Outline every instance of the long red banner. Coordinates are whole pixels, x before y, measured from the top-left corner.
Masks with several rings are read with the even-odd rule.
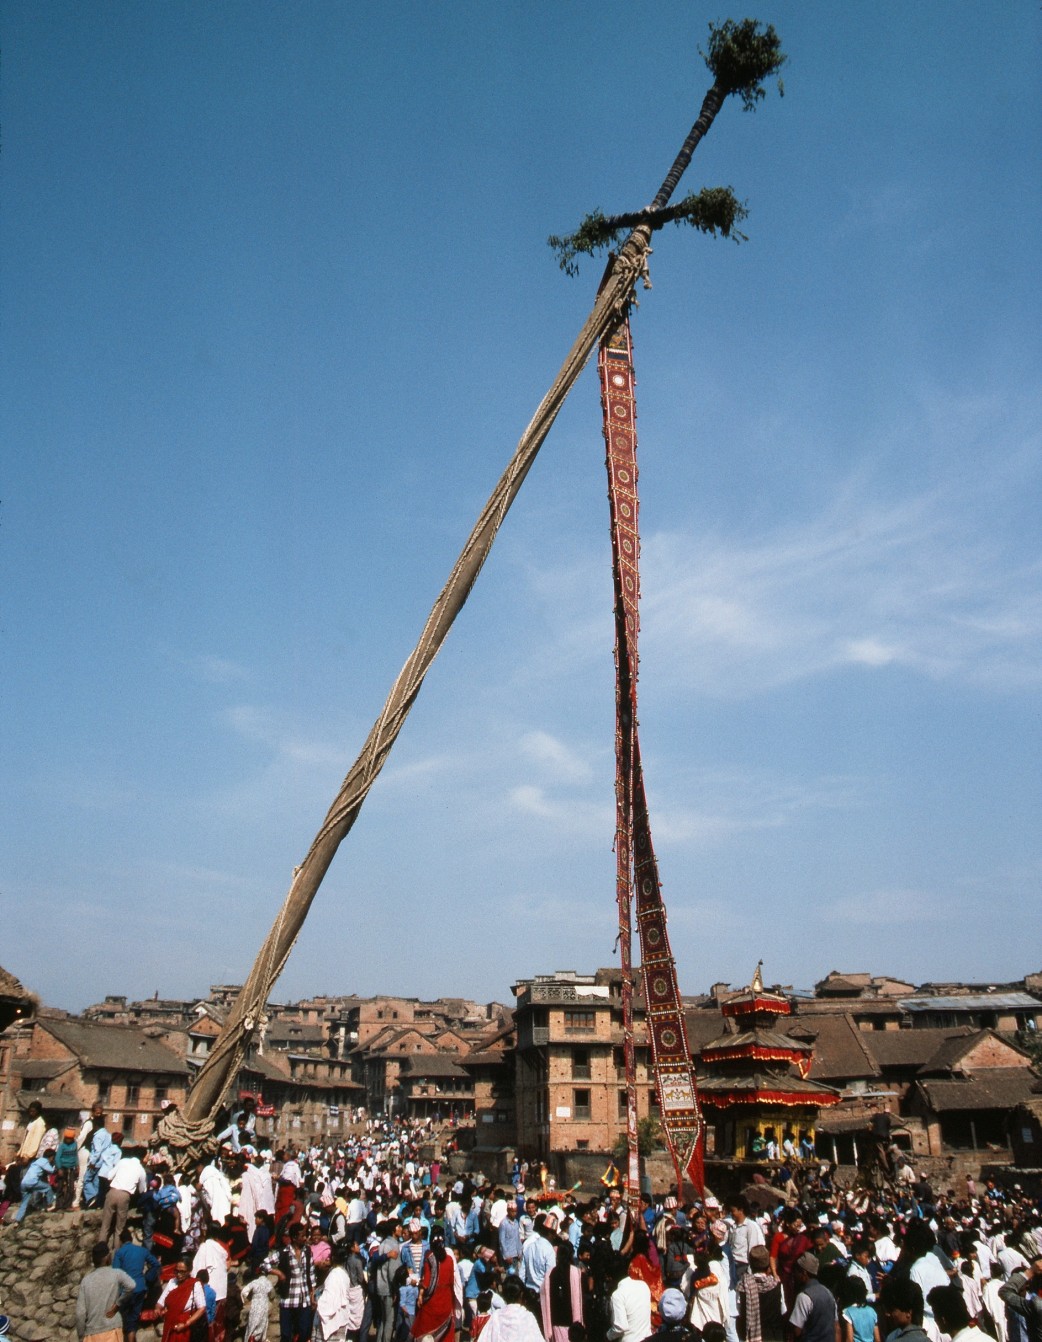
[[[703,1129],[680,992],[670,945],[649,821],[640,754],[637,720],[639,561],[636,408],[631,335],[627,317],[600,345],[599,356],[611,526],[616,626],[617,893],[625,995],[629,956],[631,891],[634,895],[647,1010],[647,1027],[651,1064],[659,1097],[661,1121],[681,1187],[686,1179],[700,1194],[704,1188]],[[632,1018],[627,1022],[624,997],[624,1029],[627,1050],[628,1126],[633,1151],[636,1125],[632,1068]]]

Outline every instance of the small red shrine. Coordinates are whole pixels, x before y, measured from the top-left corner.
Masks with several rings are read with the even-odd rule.
[[[764,989],[761,961],[748,988],[721,1001],[725,1032],[701,1049],[698,1088],[706,1126],[715,1138],[708,1149],[716,1157],[757,1160],[769,1157],[772,1142],[780,1158],[787,1137],[797,1145],[804,1135],[813,1140],[819,1109],[839,1103],[840,1094],[828,1087],[808,1079],[813,1053],[812,1044],[794,1038],[779,1028],[779,1018],[791,1015],[791,1002],[782,994]]]

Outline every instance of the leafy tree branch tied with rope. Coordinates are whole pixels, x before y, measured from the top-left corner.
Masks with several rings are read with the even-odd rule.
[[[214,1149],[213,1120],[244,1059],[252,1037],[264,1017],[267,1001],[296,941],[320,885],[339,846],[349,832],[398,735],[435,658],[472,589],[502,523],[569,392],[604,335],[614,329],[631,304],[636,283],[644,273],[653,232],[665,222],[687,222],[705,232],[734,236],[746,213],[727,187],[689,197],[669,212],[666,208],[693,154],[727,97],[737,95],[749,110],[765,96],[763,84],[785,62],[774,29],[746,20],[711,26],[708,51],[702,53],[714,77],[698,117],[648,210],[587,223],[570,239],[562,239],[562,264],[567,271],[576,257],[608,245],[629,226],[633,228],[610,265],[590,313],[482,511],[428,617],[418,641],[394,683],[382,709],[300,866],[295,869],[288,893],[218,1037],[196,1079],[182,1111],[165,1117],[155,1137],[178,1153],[183,1163]]]

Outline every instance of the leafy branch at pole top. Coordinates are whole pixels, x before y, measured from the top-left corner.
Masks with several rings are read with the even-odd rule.
[[[775,28],[747,19],[740,22],[729,20],[718,26],[711,23],[708,51],[699,51],[714,78],[693,127],[651,206],[640,211],[607,217],[598,210],[587,215],[573,235],[552,235],[547,241],[557,255],[561,269],[572,276],[578,272],[578,256],[593,254],[616,243],[621,233],[642,223],[657,229],[669,222],[685,223],[711,235],[720,234],[739,242],[747,239],[735,226],[746,218],[748,212],[729,187],[708,188],[690,195],[673,207],[666,207],[699,142],[706,134],[727,97],[737,95],[749,112],[766,96],[764,81],[777,74],[785,60]],[[779,94],[785,93],[780,77],[777,82]]]

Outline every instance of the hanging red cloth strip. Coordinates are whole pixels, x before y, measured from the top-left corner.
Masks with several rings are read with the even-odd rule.
[[[700,1193],[704,1190],[703,1129],[674,959],[671,953],[644,788],[637,725],[639,558],[635,385],[628,317],[600,344],[599,359],[609,493],[615,595],[616,661],[617,855],[620,949],[628,953],[630,892],[634,892],[647,1010],[647,1032],[662,1124],[681,1188],[685,1179]],[[624,1028],[632,1048],[632,1022],[627,1029],[624,998]],[[623,955],[624,982],[630,966]],[[627,1082],[632,1104],[633,1087],[628,1073]]]

